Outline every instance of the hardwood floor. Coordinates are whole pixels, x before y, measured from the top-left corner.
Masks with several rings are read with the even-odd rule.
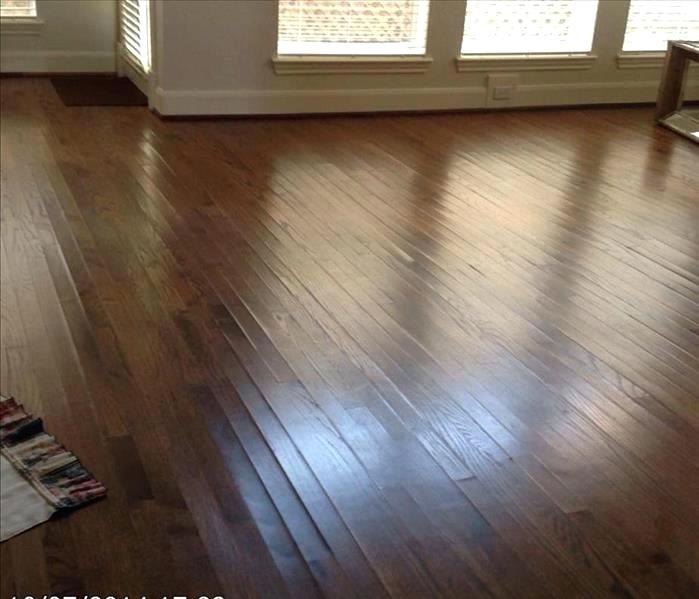
[[[699,146],[652,125],[652,107],[447,115],[164,122],[141,108],[65,108],[46,79],[2,79],[2,392],[20,400],[109,487],[109,498],[2,544],[0,597],[35,595],[286,597],[698,597],[699,578]]]

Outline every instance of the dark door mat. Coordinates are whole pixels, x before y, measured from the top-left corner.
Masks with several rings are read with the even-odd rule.
[[[69,77],[56,77],[50,78],[53,86],[65,106],[147,106],[148,102],[147,98],[127,77],[81,76]]]

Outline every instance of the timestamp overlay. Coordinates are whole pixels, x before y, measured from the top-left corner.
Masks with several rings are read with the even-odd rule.
[[[92,595],[88,594],[78,595],[54,595],[46,594],[44,595],[12,595],[10,599],[225,599],[221,596],[177,595],[140,594],[124,595]]]

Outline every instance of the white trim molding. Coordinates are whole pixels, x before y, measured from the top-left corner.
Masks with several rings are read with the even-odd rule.
[[[503,107],[511,107],[518,106],[525,107],[605,104],[626,103],[648,103],[656,101],[659,85],[658,81],[625,81],[621,82],[595,82],[519,85],[513,102]],[[685,89],[685,98],[689,100],[699,99],[699,83],[688,83]]]
[[[35,50],[17,51],[3,50],[0,54],[0,73],[52,73],[85,72],[116,72],[116,56],[114,51],[39,51]]]
[[[3,35],[26,35],[35,36],[40,35],[44,22],[44,21],[36,17],[5,17],[0,19],[0,32]]]
[[[291,90],[164,90],[158,86],[155,93],[155,109],[162,115],[225,115],[325,113],[436,110],[446,110],[484,106],[486,89],[480,86],[452,88],[398,88]]]
[[[519,85],[512,99],[500,101],[487,101],[487,86],[414,88],[405,87],[395,88],[291,90],[165,90],[159,87],[155,90],[153,102],[155,109],[162,115],[239,115],[405,111],[459,110],[464,109],[558,106],[609,103],[643,103],[656,101],[658,81],[629,81],[625,82],[587,82]],[[685,92],[686,99],[699,99],[699,83],[688,83]]]
[[[434,60],[430,57],[422,55],[416,56],[336,56],[304,55],[274,55],[272,61],[275,73],[279,75],[320,74],[375,74],[422,73],[426,72]]]
[[[508,55],[462,55],[456,58],[456,68],[458,72],[533,71],[560,70],[577,70],[590,69],[597,59],[596,55],[588,53],[577,53],[573,54],[530,54]]]
[[[661,69],[664,65],[666,52],[621,52],[616,56],[617,68],[622,69],[635,69],[640,68],[644,69],[653,68]],[[690,62],[690,68],[695,68],[699,67],[699,62]]]

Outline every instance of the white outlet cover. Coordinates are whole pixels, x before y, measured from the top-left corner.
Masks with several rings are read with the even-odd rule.
[[[519,81],[519,74],[489,74],[487,77],[487,96],[486,105],[490,105],[493,102],[499,102],[511,100],[515,97]]]
[[[495,100],[508,100],[513,98],[514,92],[514,85],[498,85],[493,87],[492,94],[492,98]]]

